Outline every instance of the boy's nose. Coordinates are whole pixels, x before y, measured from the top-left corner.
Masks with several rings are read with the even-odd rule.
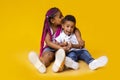
[[[71,31],[71,28],[69,26],[68,30]]]

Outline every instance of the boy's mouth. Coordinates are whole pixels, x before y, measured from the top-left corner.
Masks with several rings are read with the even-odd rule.
[[[71,32],[67,31],[66,32],[68,36],[71,35]]]

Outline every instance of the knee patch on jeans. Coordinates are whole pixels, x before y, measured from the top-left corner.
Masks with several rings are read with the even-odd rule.
[[[68,56],[69,57],[73,60],[77,62],[78,60],[78,58],[76,54],[75,53],[72,53],[68,54]]]

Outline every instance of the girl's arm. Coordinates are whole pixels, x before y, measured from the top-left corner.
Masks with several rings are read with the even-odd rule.
[[[57,50],[61,48],[63,48],[57,44],[56,44],[51,41],[49,33],[47,33],[46,36],[45,41],[47,45],[48,46],[52,48]]]
[[[67,51],[70,49],[66,46],[60,46],[59,44],[53,43],[50,39],[50,35],[47,33],[45,40],[45,41],[47,45],[48,46],[56,50],[61,49],[59,48],[63,48],[66,52]]]

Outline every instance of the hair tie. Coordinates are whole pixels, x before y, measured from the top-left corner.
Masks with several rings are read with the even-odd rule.
[[[49,18],[49,16],[46,16],[46,18]]]

